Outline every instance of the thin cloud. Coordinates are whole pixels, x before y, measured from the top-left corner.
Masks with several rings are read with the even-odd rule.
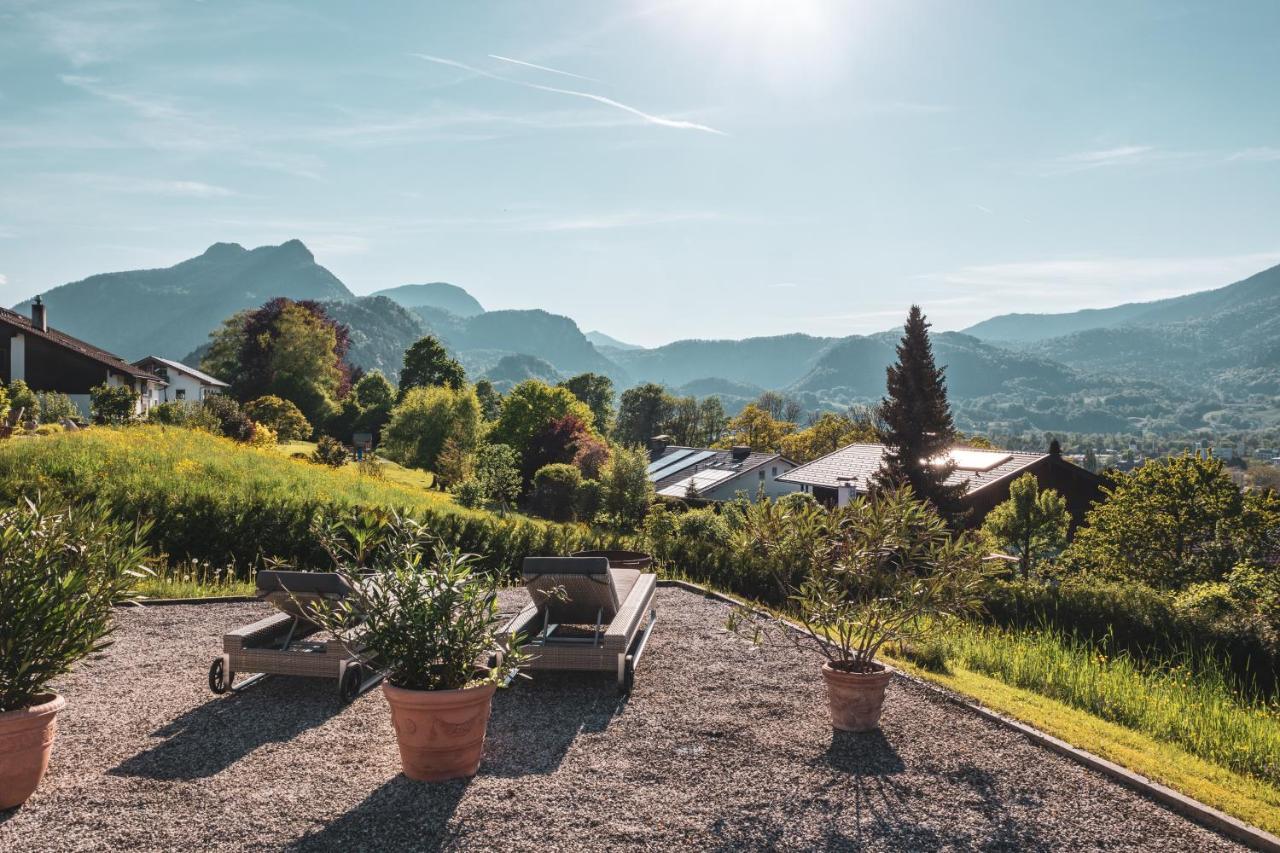
[[[695,130],[718,135],[728,135],[722,131],[712,127],[698,123],[656,116],[609,98],[591,93],[537,84],[505,77],[453,60],[421,53],[410,54],[426,61],[462,70],[491,79],[531,89],[575,97],[593,101],[624,111],[652,124],[677,129]]]
[[[595,78],[590,77],[525,61],[499,55],[489,54],[489,58],[537,70],[582,80],[592,82],[601,82]]]
[[[1157,149],[1152,146],[1142,145],[1124,145],[1110,148],[1081,152],[1056,158],[1052,163],[1064,171],[1078,171],[1137,164],[1150,161]]]
[[[8,282],[7,278],[4,274],[0,274],[0,285],[4,285]]]
[[[1280,147],[1261,146],[1253,147],[1234,152],[1228,155],[1226,159],[1230,161],[1259,162],[1269,162],[1280,161]]]
[[[989,215],[993,215],[994,211],[990,208],[978,203],[973,203],[972,207],[982,213]]]

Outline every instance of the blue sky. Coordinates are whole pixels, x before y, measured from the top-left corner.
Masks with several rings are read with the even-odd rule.
[[[840,336],[889,328],[918,300],[940,329],[958,328],[1000,312],[1069,310],[1205,289],[1280,262],[1280,2],[1032,2],[745,0],[447,3],[35,2],[0,0],[0,291],[6,304],[94,272],[170,265],[222,240],[253,246],[298,237],[358,294],[403,283],[446,280],[467,288],[488,308],[542,307],[627,340],[651,345],[683,337],[737,337],[798,331]]]

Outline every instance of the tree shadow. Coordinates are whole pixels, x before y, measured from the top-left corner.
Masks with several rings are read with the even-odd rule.
[[[127,759],[108,772],[113,775],[142,777],[160,780],[192,780],[215,775],[267,743],[288,741],[302,732],[322,724],[343,708],[332,682],[318,679],[281,676],[272,676],[242,692],[213,699],[189,711],[152,733],[160,742]]]
[[[455,845],[460,828],[450,828],[449,823],[470,783],[470,778],[432,783],[411,780],[402,775],[397,775],[377,789],[359,805],[324,826],[293,841],[284,849],[301,853],[316,853],[320,851],[393,850],[437,851]]]
[[[833,730],[832,739],[823,759],[828,766],[837,771],[862,777],[880,777],[899,773],[905,770],[905,766],[894,747],[879,728],[866,732],[850,732]]]
[[[1044,839],[1036,827],[1020,823],[1010,810],[1011,799],[1016,803],[1033,807],[1039,804],[1038,799],[1024,793],[1015,794],[1001,790],[998,775],[971,763],[967,763],[943,775],[952,785],[963,785],[972,790],[979,800],[975,808],[990,822],[990,828],[986,836],[977,847],[983,851],[1051,850],[1055,844]]]
[[[573,742],[580,736],[603,733],[613,718],[624,710],[627,697],[618,695],[613,677],[602,673],[545,671],[535,673],[531,680],[519,679],[508,689],[499,691],[495,696],[486,742],[485,757],[480,773],[487,776],[510,777],[551,774],[558,769]]]

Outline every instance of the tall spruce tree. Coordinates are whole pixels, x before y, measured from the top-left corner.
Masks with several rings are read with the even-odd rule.
[[[897,363],[887,368],[887,395],[879,406],[880,440],[886,447],[883,465],[875,479],[877,487],[888,488],[910,485],[917,497],[930,501],[942,513],[956,513],[963,494],[963,486],[945,484],[955,467],[947,453],[957,438],[947,398],[944,370],[936,365],[928,332],[929,326],[919,306],[913,305],[906,322],[903,336],[897,347]]]

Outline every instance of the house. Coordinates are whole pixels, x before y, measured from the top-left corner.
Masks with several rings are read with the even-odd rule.
[[[1048,453],[1040,453],[955,447],[949,453],[956,466],[947,483],[964,485],[963,507],[970,511],[965,522],[976,527],[996,505],[1008,499],[1010,483],[1025,473],[1034,474],[1041,488],[1052,488],[1064,496],[1074,525],[1081,522],[1091,504],[1102,499],[1104,478],[1064,459],[1055,441]],[[844,506],[856,495],[866,494],[872,487],[873,478],[881,467],[885,448],[883,444],[851,444],[783,474],[779,479],[796,485],[826,505]]]
[[[117,356],[55,329],[48,324],[48,311],[39,296],[32,303],[30,317],[0,307],[0,380],[6,383],[21,378],[33,391],[55,391],[68,395],[86,418],[90,415],[90,388],[104,384],[129,387],[138,395],[136,414],[144,416],[157,389],[164,381],[149,370],[133,365]]]
[[[228,384],[183,363],[152,355],[133,362],[135,366],[150,371],[164,380],[166,384],[162,387],[156,389],[152,405],[165,402],[186,400],[196,402],[202,401],[211,395],[222,393]]]
[[[781,475],[795,468],[796,463],[776,453],[752,451],[750,447],[738,446],[725,450],[687,447],[669,444],[666,436],[651,439],[648,475],[658,495],[676,499],[689,498],[705,501],[728,501],[742,493],[754,501],[762,488],[767,497],[774,498],[799,490],[799,486],[779,480]]]

